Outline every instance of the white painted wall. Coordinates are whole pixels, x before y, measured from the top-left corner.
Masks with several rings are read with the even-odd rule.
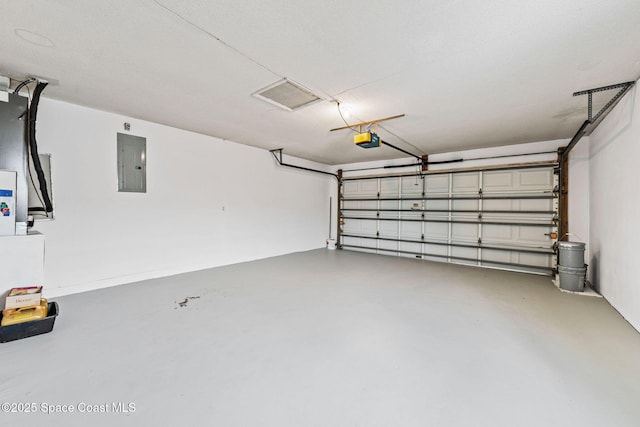
[[[636,329],[640,330],[640,281],[639,277],[640,253],[640,172],[637,161],[640,157],[640,109],[636,106],[639,89],[637,85],[620,102],[590,136],[590,234],[591,252],[590,265],[593,275],[592,279],[598,290]]]
[[[335,180],[330,177],[277,166],[270,152],[207,136],[48,99],[42,99],[39,110],[37,132],[40,152],[51,153],[55,220],[38,222],[35,228],[46,235],[45,282],[48,297],[200,269],[323,247],[328,234],[329,186]],[[116,134],[123,131],[123,122],[131,122],[131,134],[147,137],[147,194],[117,192]],[[320,168],[324,166],[296,159],[287,159],[298,164]]]
[[[585,252],[585,263],[589,263],[590,255],[589,234],[590,222],[589,207],[589,143],[589,137],[583,137],[579,142],[572,150],[569,155],[569,199],[568,204],[569,234],[566,240],[586,243]],[[589,274],[592,272],[588,270]]]
[[[5,305],[5,298],[9,290],[15,287],[24,287],[40,285],[44,282],[44,248],[45,240],[42,234],[33,231],[26,235],[0,236],[0,269],[1,273],[0,286],[0,309],[4,309]]]

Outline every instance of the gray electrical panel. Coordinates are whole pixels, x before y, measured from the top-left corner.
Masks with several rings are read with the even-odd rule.
[[[118,178],[118,192],[146,192],[146,138],[122,133],[117,133],[117,156]]]
[[[9,94],[9,102],[0,101],[0,169],[17,172],[16,199],[16,222],[26,222],[28,214],[28,190],[27,181],[28,177],[27,162],[28,153],[26,136],[28,119],[27,115],[28,103],[27,98],[14,94]]]

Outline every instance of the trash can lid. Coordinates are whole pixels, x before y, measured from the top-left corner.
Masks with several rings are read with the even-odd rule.
[[[581,242],[561,241],[559,242],[558,243],[559,247],[567,249],[584,249],[585,247],[585,243]]]

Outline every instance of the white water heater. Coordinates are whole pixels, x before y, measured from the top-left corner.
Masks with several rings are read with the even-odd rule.
[[[17,173],[14,171],[10,171],[0,170],[0,236],[15,235],[16,233],[16,191]]]

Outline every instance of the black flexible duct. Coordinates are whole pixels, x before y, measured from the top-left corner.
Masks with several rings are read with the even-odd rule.
[[[53,207],[50,199],[44,174],[39,158],[36,139],[36,123],[37,111],[40,95],[48,83],[44,82],[39,82],[35,88],[29,111],[29,145],[32,159],[36,172],[39,183],[40,190],[45,207],[46,212],[48,213],[53,211]]]
[[[33,77],[22,82],[15,88],[13,93],[16,94],[18,94],[20,90],[28,84],[34,81]]]

